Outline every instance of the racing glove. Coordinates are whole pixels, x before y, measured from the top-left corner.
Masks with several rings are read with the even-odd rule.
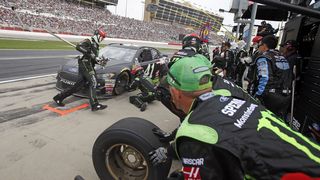
[[[155,89],[155,98],[160,101],[162,100],[160,99],[171,99],[171,95],[168,89],[164,87],[161,86],[157,86]]]
[[[174,139],[175,134],[166,132],[158,128],[154,128],[153,130],[152,128],[153,133],[159,137],[160,142],[167,143],[168,143]]]
[[[95,60],[98,64],[102,66],[106,66],[106,65],[109,60],[110,59],[106,58],[96,57]]]
[[[168,160],[167,153],[167,149],[164,147],[159,147],[159,148],[153,151],[149,152],[149,157],[151,162],[153,166],[156,166],[162,163],[166,162],[167,158]]]

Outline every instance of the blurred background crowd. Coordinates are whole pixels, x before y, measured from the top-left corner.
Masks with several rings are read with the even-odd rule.
[[[134,19],[111,14],[106,8],[99,7],[81,4],[75,0],[59,0],[55,1],[43,0],[7,0],[7,2],[3,1],[0,1],[0,27],[19,27],[33,31],[39,31],[47,29],[56,33],[63,33],[80,35],[87,34],[91,34],[93,30],[99,27],[103,27],[108,33],[108,37],[113,38],[133,39],[151,41],[178,42],[178,34],[186,34],[194,32],[195,30],[185,28],[181,26],[173,24],[170,25],[157,22],[146,22]],[[12,10],[13,9],[18,13],[22,22],[21,24],[18,18]],[[216,34],[212,33],[211,40],[215,39]]]

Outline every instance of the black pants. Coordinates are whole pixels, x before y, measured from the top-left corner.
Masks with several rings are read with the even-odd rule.
[[[79,66],[79,73],[77,82],[70,88],[62,92],[61,92],[60,96],[61,100],[62,100],[66,98],[74,93],[79,91],[80,90],[84,87],[85,87],[88,82],[89,86],[89,94],[90,104],[92,108],[92,105],[98,103],[97,97],[96,94],[97,82],[96,75],[94,71],[89,72],[85,69],[90,69],[83,66]]]
[[[262,100],[263,101],[262,104],[268,109],[278,116],[284,119],[288,112],[288,109],[290,105],[291,96],[289,95],[285,95],[277,93],[272,93],[268,92],[263,95]]]

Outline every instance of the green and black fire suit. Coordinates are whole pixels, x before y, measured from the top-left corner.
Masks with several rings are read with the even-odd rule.
[[[233,83],[221,77],[214,75],[213,78],[213,90],[218,94],[226,96],[233,96],[238,98],[247,100],[251,101],[255,101],[252,97],[241,88]],[[182,111],[177,109],[171,100],[171,96],[168,90],[168,88],[164,87],[160,84],[157,89],[159,93],[156,93],[156,94],[158,98],[162,103],[164,105],[173,113],[178,116],[182,121],[186,115]],[[191,57],[196,55],[201,56],[203,56],[202,55],[195,51],[194,48],[190,47],[184,47],[186,48],[180,50],[174,54],[170,61],[168,65],[168,69],[176,62],[182,58],[185,57]],[[209,58],[208,61],[210,61]]]
[[[218,75],[213,75],[212,80],[212,84],[213,84],[212,88],[215,95],[219,95],[237,98],[240,99],[253,103],[259,104],[256,100],[241,88],[234,83]],[[186,116],[186,114],[182,111],[176,108],[174,104],[171,100],[171,96],[170,92],[165,89],[162,88],[160,93],[155,93],[157,94],[161,94],[161,98],[158,98],[162,103],[164,105],[173,113],[179,117],[181,122]],[[169,134],[167,138],[166,136],[166,141],[172,141],[177,132],[178,128],[177,128],[170,133]],[[159,91],[159,86],[158,89]]]
[[[263,107],[254,103],[230,97],[220,96],[215,95],[209,92],[202,95],[195,100],[189,113],[179,128],[175,140],[175,146],[176,152],[183,165],[183,169],[184,179],[197,180],[221,180],[219,179],[232,180],[255,179],[268,180],[279,179],[287,173],[300,172],[313,177],[320,177],[320,146],[299,133],[290,129],[283,121],[277,118],[274,114]]]
[[[99,45],[93,41],[90,41],[90,39],[86,39],[76,45],[76,49],[84,55],[78,59],[78,79],[76,83],[70,88],[65,91],[62,92],[59,96],[62,100],[85,87],[88,82],[89,86],[89,92],[90,104],[91,106],[98,103],[96,95],[96,90],[97,84],[96,73],[94,68],[97,63],[96,60],[97,55],[98,57]]]
[[[144,109],[141,109],[142,107],[146,102],[149,103],[155,100],[155,86],[151,78],[147,77],[144,76],[144,72],[140,72],[142,73],[138,73],[134,76],[136,76],[133,82],[129,85],[129,89],[135,89],[137,88],[142,92],[137,95],[129,97],[129,102],[144,111]]]
[[[213,85],[212,89],[216,95],[230,96],[234,97],[248,101],[255,103],[257,103],[257,101],[240,87],[238,86],[234,83],[224,78],[217,75],[213,75],[212,77]],[[177,109],[171,100],[171,96],[168,90],[165,88],[158,87],[158,91],[160,89],[161,92],[156,94],[160,94],[160,98],[157,98],[158,99],[173,113],[178,116],[181,120],[185,118],[186,114],[182,112],[183,111]],[[194,54],[193,56],[197,55],[198,56],[203,56],[199,54]],[[162,95],[166,98],[161,98],[161,94]]]

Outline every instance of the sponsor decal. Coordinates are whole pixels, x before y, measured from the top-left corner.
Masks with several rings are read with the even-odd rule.
[[[244,113],[239,119],[238,118],[234,124],[236,127],[241,128],[242,128],[242,127],[246,122],[253,112],[258,105],[254,104],[251,104],[244,112]]]
[[[297,119],[293,118],[292,121],[292,125],[293,127],[292,128],[298,131],[299,130],[301,125]]]
[[[106,94],[110,95],[114,92],[113,91],[115,84],[116,80],[114,79],[106,79],[105,82],[105,87],[104,85],[106,93]]]
[[[233,116],[238,109],[245,103],[245,101],[238,99],[232,99],[221,111],[222,113],[227,115],[229,116]]]
[[[153,73],[155,69],[155,63],[151,64],[149,64],[144,71],[144,77],[147,77],[152,78]]]
[[[182,158],[183,164],[196,166],[200,166],[204,165],[204,158],[190,159],[192,158]]]
[[[200,168],[198,167],[183,167],[184,180],[201,180],[200,173]]]
[[[114,79],[105,79],[105,84],[108,85],[113,85],[114,86],[116,82],[116,80]]]
[[[175,54],[184,56],[189,55],[187,53],[182,51],[179,51]]]
[[[70,85],[74,85],[76,83],[74,81],[66,80],[68,79],[61,78],[60,81],[66,84]]]
[[[209,93],[201,94],[203,95],[199,96],[199,100],[200,99],[203,101],[207,100],[212,97],[214,96],[212,92],[207,92]]]
[[[200,67],[198,67],[194,69],[193,70],[194,73],[198,73],[207,71],[210,69],[208,67],[204,66]]]
[[[225,102],[229,100],[229,98],[224,96],[221,96],[219,100],[221,101],[219,102]]]

